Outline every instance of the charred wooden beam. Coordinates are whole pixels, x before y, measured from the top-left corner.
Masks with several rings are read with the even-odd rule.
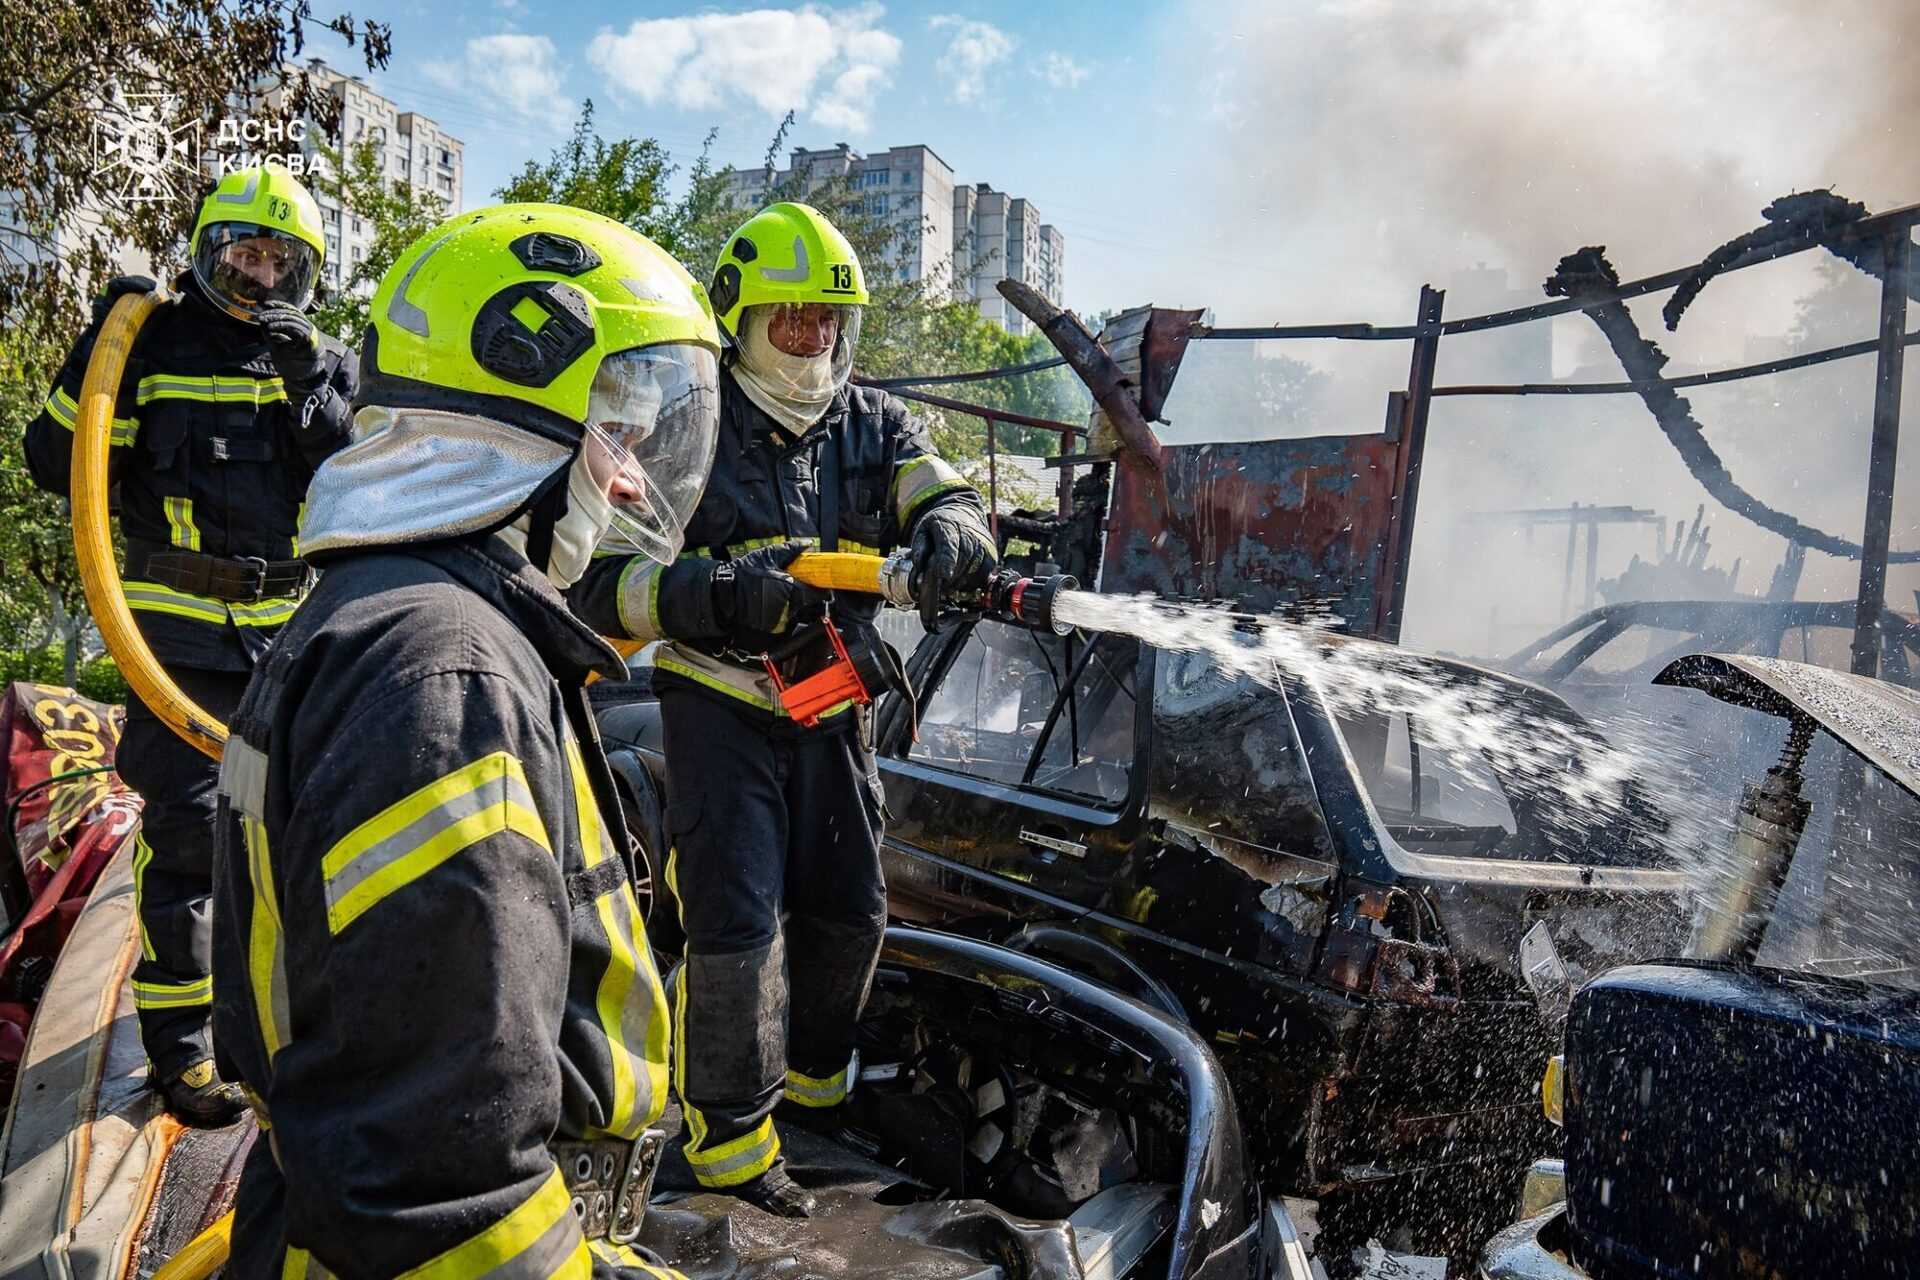
[[[1668,331],[1675,331],[1683,314],[1710,280],[1750,253],[1790,245],[1807,245],[1832,241],[1835,233],[1869,216],[1866,206],[1823,188],[1777,198],[1763,209],[1764,225],[1725,243],[1707,256],[1675,290],[1662,312]],[[1859,266],[1856,257],[1864,253],[1878,258],[1879,244],[1835,246],[1834,252]]]
[[[996,287],[1003,297],[1042,331],[1086,385],[1127,448],[1129,457],[1145,463],[1157,472],[1163,465],[1162,448],[1114,361],[1073,314],[1058,307],[1024,282],[1004,278]]]
[[[1861,558],[1862,546],[1812,527],[1743,490],[1707,441],[1688,401],[1660,376],[1669,358],[1654,341],[1644,338],[1626,305],[1617,299],[1619,279],[1602,246],[1586,247],[1563,258],[1544,288],[1548,296],[1568,298],[1581,306],[1605,336],[1631,382],[1690,471],[1713,498],[1732,511],[1791,542],[1843,558]],[[1893,553],[1888,560],[1901,563],[1920,562],[1920,551]]]

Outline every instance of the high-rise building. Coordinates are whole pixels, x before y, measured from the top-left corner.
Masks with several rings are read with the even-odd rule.
[[[1064,295],[1065,239],[1056,227],[1044,223],[1031,202],[980,183],[955,190],[953,217],[956,294],[974,299],[982,315],[1018,336],[1031,328],[1026,318],[1003,299],[996,288],[1000,280],[1010,278],[1025,282],[1058,305]]]
[[[859,191],[864,212],[893,221],[899,230],[888,267],[902,281],[927,281],[932,288],[945,289],[952,278],[950,260],[953,171],[929,146],[911,144],[864,155],[843,142],[826,149],[793,148],[786,169],[759,167],[730,173],[728,193],[735,206],[752,208],[768,189],[797,183],[803,191],[842,178]],[[877,265],[862,264],[870,274]]]
[[[1064,294],[1064,238],[1057,228],[1043,224],[1027,200],[1011,198],[985,184],[955,184],[953,170],[928,146],[911,144],[865,155],[844,143],[825,149],[794,148],[786,168],[757,167],[728,174],[728,196],[737,207],[750,208],[771,188],[796,185],[803,191],[832,180],[851,182],[867,214],[893,219],[900,230],[888,268],[901,280],[924,281],[932,289],[975,300],[983,316],[1017,333],[1025,332],[1028,323],[995,292],[996,281],[1009,276],[1026,281],[1056,303]]]
[[[381,170],[388,177],[439,197],[449,215],[461,209],[463,192],[463,144],[422,113],[410,111],[367,86],[362,77],[341,73],[317,58],[308,60],[306,71],[316,89],[333,97],[340,107],[338,152],[349,161],[358,147],[371,140],[378,150]],[[326,285],[340,289],[371,248],[374,231],[372,224],[351,214],[316,184],[308,183],[321,209],[327,244]],[[321,140],[311,129],[301,147],[311,161]],[[285,91],[275,88],[261,94],[269,103]]]

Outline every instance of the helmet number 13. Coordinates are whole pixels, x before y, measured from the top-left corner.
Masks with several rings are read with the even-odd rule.
[[[852,291],[853,286],[853,271],[850,264],[830,264],[832,287],[836,290]]]
[[[268,210],[270,217],[279,222],[284,222],[290,219],[292,212],[290,202],[282,198],[273,197],[268,200]]]

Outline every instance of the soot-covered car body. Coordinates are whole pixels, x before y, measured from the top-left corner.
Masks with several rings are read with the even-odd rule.
[[[1920,1256],[1920,1187],[1911,1166],[1920,1141],[1920,705],[1920,696],[1884,682],[1773,659],[1714,655],[1681,660],[1661,675],[1662,682],[1697,689],[1768,725],[1784,762],[1769,772],[1774,786],[1791,773],[1793,803],[1769,808],[1756,779],[1725,865],[1709,869],[1706,908],[1741,912],[1750,944],[1721,959],[1710,917],[1695,933],[1688,958],[1618,968],[1581,989],[1572,1002],[1562,1061],[1549,1079],[1549,1106],[1562,1109],[1566,1133],[1562,1202],[1528,1217],[1486,1246],[1481,1274],[1494,1280],[1585,1280],[1589,1277],[1907,1276]]]
[[[1332,1198],[1320,1221],[1336,1237],[1413,1221],[1427,1249],[1475,1246],[1508,1209],[1526,1160],[1558,1135],[1538,1117],[1537,1080],[1557,1038],[1565,985],[1613,964],[1668,950],[1683,918],[1682,881],[1632,823],[1582,823],[1565,800],[1566,776],[1520,777],[1471,747],[1421,751],[1429,733],[1416,714],[1348,707],[1309,677],[1228,675],[1202,655],[1159,650],[1117,633],[1051,637],[989,619],[966,619],[918,640],[907,663],[917,698],[917,725],[900,699],[880,703],[874,728],[889,817],[884,855],[892,914],[1042,955],[1161,1008],[1209,1038],[1233,1077],[1258,1171],[1268,1189]],[[1589,741],[1593,731],[1554,694],[1487,670],[1365,642],[1328,640],[1379,655],[1408,681],[1499,705],[1512,732]],[[608,689],[601,726],[639,810],[660,811],[660,735],[653,705]]]

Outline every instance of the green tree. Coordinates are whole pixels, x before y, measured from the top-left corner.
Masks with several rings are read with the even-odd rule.
[[[0,238],[0,320],[12,327],[33,322],[55,337],[69,332],[120,246],[132,245],[163,265],[176,261],[202,195],[195,181],[180,181],[164,199],[126,200],[127,170],[100,162],[96,132],[122,133],[143,117],[167,131],[146,140],[163,143],[226,118],[232,103],[270,85],[285,89],[276,108],[254,108],[253,118],[308,119],[327,131],[337,126],[337,104],[286,63],[301,52],[312,17],[308,0],[9,0],[0,12],[0,165],[0,219],[11,234]],[[342,15],[321,24],[363,50],[369,70],[385,65],[390,50],[387,27]]]
[[[375,287],[406,247],[446,217],[446,203],[438,194],[386,176],[381,151],[371,140],[355,147],[349,160],[324,147],[318,149],[323,161],[322,176],[313,180],[315,187],[339,202],[347,216],[358,217],[373,228],[373,238],[366,257],[352,264],[341,289],[329,293],[314,310],[315,323],[356,349],[368,322],[368,306]]]
[[[56,646],[66,685],[76,681],[85,652],[90,618],[72,544],[70,518],[65,500],[37,488],[28,473],[24,453],[24,429],[39,411],[65,351],[31,327],[0,328],[0,649],[21,650]]]
[[[856,361],[858,373],[875,378],[959,372],[1029,363],[1055,354],[1043,335],[1014,336],[980,317],[975,306],[931,282],[945,277],[938,263],[925,279],[908,279],[894,267],[916,229],[881,208],[845,176],[799,171],[778,182],[772,179],[795,118],[790,114],[769,140],[760,185],[741,197],[735,171],[711,163],[712,132],[684,175],[668,150],[652,138],[604,139],[597,131],[589,101],[569,138],[544,161],[529,161],[514,179],[494,193],[501,200],[563,203],[600,212],[640,231],[677,257],[699,281],[708,279],[727,237],[752,211],[779,200],[801,200],[820,210],[846,235],[863,262],[871,301],[865,310]],[[1035,416],[1084,423],[1090,400],[1071,371],[1059,369],[970,385],[956,390],[956,397]],[[917,404],[944,455],[964,463],[985,453],[985,427],[976,417]],[[1058,437],[1044,430],[1002,426],[996,440],[1004,452],[1058,453]]]

